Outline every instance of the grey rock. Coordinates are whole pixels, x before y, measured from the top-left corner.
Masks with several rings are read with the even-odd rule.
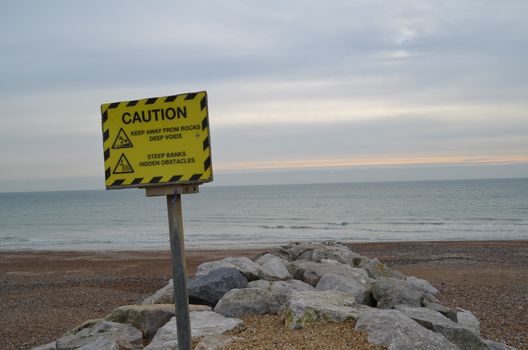
[[[301,280],[315,287],[323,275],[328,274],[333,274],[338,275],[355,280],[361,283],[371,283],[372,281],[362,269],[354,268],[348,265],[340,263],[334,260],[325,260],[319,263],[305,260],[299,260],[291,263],[290,268],[295,279]]]
[[[399,279],[405,279],[405,275],[397,271],[392,270],[382,263],[377,259],[369,259],[361,263],[359,267],[367,271],[368,274],[371,278],[376,279],[380,277],[392,278]]]
[[[426,280],[418,278],[414,276],[408,276],[405,280],[414,286],[418,289],[424,291],[422,292],[427,293],[436,296],[439,292],[439,290],[434,287]]]
[[[360,266],[362,262],[367,262],[368,258],[362,255],[353,252],[347,247],[343,245],[335,245],[333,246],[321,245],[313,249],[311,249],[306,251],[298,257],[298,260],[306,260],[318,262],[327,259],[335,260],[341,263],[356,267]]]
[[[450,341],[462,349],[488,350],[488,347],[476,334],[454,322],[437,312],[426,308],[417,308],[405,306],[396,306],[396,309],[404,313],[408,317],[417,322],[426,328],[444,336]]]
[[[239,270],[232,268],[221,267],[211,270],[207,275],[198,275],[191,279],[188,286],[188,293],[190,302],[197,304],[204,304],[214,307],[223,295],[229,291],[236,288],[245,288],[249,284],[246,278]]]
[[[224,295],[215,306],[214,311],[227,317],[238,317],[246,315],[252,315],[273,314],[277,313],[281,305],[281,300],[275,295],[266,290],[258,288],[247,288],[243,289],[234,289]]]
[[[143,300],[142,304],[162,304],[173,303],[173,282],[171,278],[166,286],[162,288],[157,291],[152,295],[148,297]]]
[[[86,328],[92,327],[96,324],[102,321],[104,321],[104,318],[100,318],[98,319],[90,319],[77,326],[70,330],[65,333],[64,335],[73,335]]]
[[[314,287],[302,281],[293,279],[286,281],[275,281],[271,283],[269,290],[273,293],[288,295],[293,291],[313,291]]]
[[[211,311],[199,311],[197,312],[190,312],[190,318],[192,339],[194,340],[209,335],[220,335],[244,323],[241,320],[233,318],[227,318],[221,315]],[[174,317],[159,330],[149,345],[144,350],[177,350],[178,341],[177,339],[176,318]]]
[[[206,262],[198,266],[196,273],[197,276],[202,275],[206,275],[212,270],[222,267],[233,268],[239,270],[249,281],[258,280],[261,273],[261,266],[250,259],[246,257],[229,257],[216,261]]]
[[[276,247],[272,247],[267,249],[256,257],[256,260],[262,256],[268,254],[270,254],[278,257],[289,263],[291,260],[287,250],[291,248],[291,245],[286,245],[284,246]]]
[[[255,262],[261,265],[265,264],[271,261],[277,260],[278,259],[286,266],[290,265],[290,261],[285,258],[281,256],[277,256],[270,253],[265,253],[256,259]]]
[[[478,336],[480,336],[480,323],[476,316],[475,316],[469,311],[461,308],[457,308],[457,322],[460,326],[465,328],[471,331]]]
[[[376,279],[372,288],[372,294],[377,303],[377,308],[390,309],[397,305],[403,304],[403,305],[420,307],[423,295],[422,291],[419,291],[411,284],[403,280],[380,277]]]
[[[141,332],[133,326],[126,324],[117,323],[109,321],[101,321],[90,327],[85,328],[73,335],[67,335],[57,340],[56,345],[57,350],[67,350],[81,348],[84,350],[92,350],[137,349],[143,348],[143,336]]]
[[[489,350],[516,350],[515,348],[502,343],[497,342],[489,340],[484,340],[484,341],[488,347]]]
[[[31,348],[31,350],[56,350],[56,342],[54,341],[55,342],[51,342],[47,344],[46,344]]]
[[[442,335],[433,332],[420,325],[406,316],[401,312],[397,310],[385,310],[369,308],[360,311],[356,323],[355,330],[366,331],[370,343],[377,345],[383,345],[392,350],[460,350],[458,347]]]
[[[174,304],[152,304],[148,305],[132,305],[122,306],[113,310],[111,314],[106,317],[106,320],[119,323],[129,324],[140,330],[147,341],[150,341],[154,336],[160,327],[167,323],[175,313],[175,308]]]
[[[235,318],[227,318],[222,315],[212,311],[206,311],[204,312],[195,312],[191,313],[191,326],[193,337],[202,337],[208,335],[217,335],[222,334],[243,324],[242,320]],[[175,319],[171,319],[171,322],[175,323]]]
[[[303,242],[290,244],[289,246],[282,247],[281,251],[276,253],[283,255],[285,250],[290,261],[301,260],[305,260],[319,262],[324,259],[330,259],[338,261],[341,263],[357,267],[364,261],[368,260],[368,258],[352,251],[342,243],[334,241],[327,241],[323,242]]]
[[[438,303],[433,303],[426,300],[424,302],[424,307],[438,312],[441,313],[441,314],[454,322],[457,322],[457,312],[454,310]]]
[[[311,251],[315,249],[324,245],[324,243],[316,242],[302,242],[298,243],[294,243],[287,247],[286,248],[289,258],[290,261],[294,261],[296,260],[307,251]]]
[[[249,282],[247,286],[249,288],[259,288],[263,289],[268,290],[270,289],[271,283],[270,281],[259,279],[261,280],[257,280]]]
[[[360,268],[351,267],[350,265],[340,263],[339,261],[332,259],[321,259],[320,263],[327,265],[334,266],[339,271],[343,270],[343,272],[337,272],[340,273],[344,276],[353,278],[358,280],[362,283],[369,283],[373,282],[373,280],[364,269]]]
[[[299,329],[314,323],[342,322],[355,319],[357,318],[359,307],[352,295],[337,291],[293,291],[290,295],[285,305],[281,310],[280,315],[286,326],[291,329]]]
[[[423,302],[425,305],[425,302],[434,303],[439,303],[440,301],[434,295],[421,291],[423,290],[418,289],[419,291],[423,293]]]
[[[344,292],[353,295],[357,303],[372,306],[374,306],[375,302],[372,297],[371,288],[370,284],[362,283],[358,282],[357,280],[346,278],[342,276],[333,274],[325,274],[319,281],[315,289],[318,291],[333,290]]]
[[[302,291],[313,290],[315,288],[299,280],[288,280],[286,281],[275,281],[271,282],[269,286],[266,290],[270,292],[276,303],[281,307],[287,300],[292,291],[297,290]]]
[[[272,281],[277,280],[285,280],[292,279],[287,267],[287,262],[280,258],[269,254],[265,254],[255,262],[261,265],[260,278],[266,280]]]
[[[248,283],[248,288],[260,288],[269,291],[273,294],[280,294],[288,296],[293,290],[299,290],[301,291],[312,290],[315,288],[302,281],[293,279],[292,280],[280,281],[272,281],[260,280],[252,281]]]

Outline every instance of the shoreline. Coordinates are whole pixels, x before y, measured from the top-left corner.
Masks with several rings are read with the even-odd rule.
[[[59,337],[68,330],[89,319],[102,317],[118,306],[137,303],[164,285],[171,276],[170,252],[166,250],[90,251],[0,251],[0,311],[4,317],[0,321],[0,349],[24,349],[49,342]],[[441,291],[440,300],[448,306],[471,310],[480,319],[483,336],[506,343],[521,349],[528,349],[528,319],[524,316],[528,310],[528,240],[459,241],[366,242],[362,243],[353,242],[348,244],[354,251],[372,258],[377,258],[391,267],[404,273],[426,279]],[[200,263],[229,256],[247,256],[252,258],[265,248],[253,249],[188,249],[186,253],[188,274],[192,275]]]
[[[452,239],[440,240],[362,240],[352,241],[340,240],[341,243],[351,246],[360,245],[360,246],[384,244],[443,244],[468,243],[472,244],[485,243],[507,243],[524,242],[528,241],[528,237],[524,239],[519,238],[505,239],[464,239],[454,240]],[[226,251],[232,251],[263,250],[284,245],[292,242],[315,241],[313,242],[334,241],[331,239],[312,239],[308,240],[304,240],[281,242],[251,243],[246,243],[234,242],[233,244],[225,243],[213,245],[191,245],[186,242],[185,252]],[[9,253],[30,253],[34,252],[39,253],[108,253],[131,252],[170,252],[169,242],[166,248],[151,248],[145,247],[141,248],[105,249],[37,249],[27,248],[21,249],[17,248],[13,249],[5,249],[0,247],[0,254]]]

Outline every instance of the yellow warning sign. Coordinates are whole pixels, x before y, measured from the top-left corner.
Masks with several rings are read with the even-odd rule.
[[[197,184],[212,181],[212,170],[207,99],[206,91],[131,101],[108,103],[101,105],[104,158],[105,162],[105,183],[107,189],[137,187],[157,186],[167,184]]]

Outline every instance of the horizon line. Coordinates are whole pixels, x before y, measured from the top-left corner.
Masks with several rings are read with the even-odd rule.
[[[343,181],[323,182],[317,181],[311,182],[289,183],[284,183],[268,184],[264,183],[260,184],[225,184],[217,185],[212,182],[204,183],[199,185],[206,185],[209,187],[236,187],[269,186],[288,186],[311,185],[343,184],[370,184],[393,183],[440,182],[467,181],[482,181],[505,180],[528,180],[528,175],[521,177],[510,177],[468,178],[429,179],[413,180],[371,180]],[[0,194],[34,193],[57,192],[73,192],[96,191],[111,191],[132,189],[137,190],[143,190],[146,188],[133,188],[111,189],[107,189],[103,186],[100,188],[74,189],[39,190],[27,191],[0,191]],[[71,180],[76,178],[70,178]]]

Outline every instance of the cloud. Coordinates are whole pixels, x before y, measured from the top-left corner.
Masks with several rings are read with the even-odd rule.
[[[130,85],[198,81],[210,82],[242,78],[260,79],[271,75],[289,80],[304,78],[319,79],[329,76],[335,78],[366,72],[384,74],[395,67],[385,67],[387,58],[379,62],[374,58],[385,52],[393,52],[392,58],[401,63],[402,55],[427,57],[430,65],[418,62],[417,71],[410,71],[417,62],[403,69],[414,78],[434,82],[436,77],[445,75],[446,67],[455,72],[472,68],[476,62],[464,62],[460,56],[500,56],[503,62],[517,58],[515,50],[522,50],[504,42],[519,43],[526,38],[526,32],[518,31],[515,40],[503,40],[511,37],[510,21],[521,23],[522,16],[507,10],[518,5],[479,4],[478,8],[462,14],[454,1],[440,4],[408,2],[404,5],[386,3],[373,5],[369,2],[339,3],[323,7],[317,2],[272,2],[264,4],[219,1],[191,4],[182,7],[170,2],[159,2],[158,7],[139,2],[74,4],[58,0],[52,4],[13,5],[8,8],[3,24],[2,54],[4,63],[2,73],[11,82],[5,90],[38,86],[62,88],[73,85],[118,87]],[[490,15],[499,10],[504,13],[502,21]],[[487,71],[486,75],[498,73],[495,69]],[[493,35],[482,35],[489,32],[493,28]]]
[[[100,103],[203,90],[208,90],[215,161],[220,169],[251,167],[328,166],[332,164],[389,163],[394,160],[467,162],[475,157],[497,162],[527,154],[528,72],[526,61],[528,54],[528,28],[524,23],[528,4],[524,1],[493,2],[467,1],[405,1],[401,2],[339,1],[323,5],[315,1],[216,1],[179,4],[169,1],[151,3],[136,1],[47,2],[5,1],[0,4],[0,122],[0,155],[3,160],[0,178],[27,176],[96,176],[101,167]]]
[[[389,118],[348,122],[318,123],[282,123],[255,126],[247,125],[220,127],[212,130],[212,141],[215,160],[221,168],[243,168],[244,164],[251,168],[267,168],[305,166],[342,165],[340,166],[368,163],[410,163],[424,163],[428,158],[430,163],[458,163],[465,159],[479,158],[499,160],[514,159],[527,154],[528,136],[528,119],[512,120],[494,119],[477,122],[470,120],[448,120],[423,117],[408,118],[403,116],[399,118]]]

